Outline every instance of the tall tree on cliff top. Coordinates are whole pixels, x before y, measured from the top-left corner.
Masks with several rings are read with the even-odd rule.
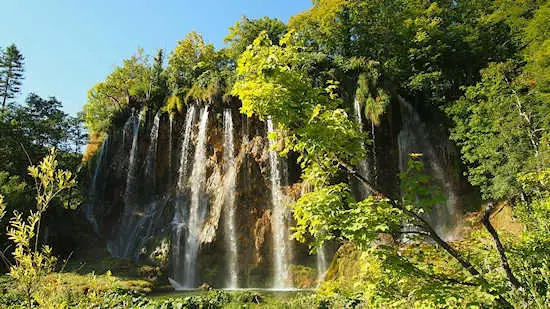
[[[273,19],[265,16],[259,19],[251,19],[244,16],[242,18],[229,28],[229,34],[224,38],[224,42],[230,44],[229,53],[232,57],[237,58],[258,36],[262,31],[266,31],[268,36],[271,41],[277,44],[287,30],[287,26],[283,22],[278,19]]]
[[[88,102],[84,106],[84,118],[87,128],[93,133],[107,132],[111,119],[115,112],[120,111],[128,106],[135,107],[150,101],[154,80],[148,55],[144,54],[142,49],[138,49],[137,53],[128,59],[124,60],[122,66],[116,67],[114,71],[102,82],[96,84],[88,93]]]
[[[24,69],[24,58],[14,43],[6,48],[6,51],[0,54],[0,97],[2,97],[2,112],[4,112],[9,99],[13,99],[21,90],[20,86],[22,82]]]

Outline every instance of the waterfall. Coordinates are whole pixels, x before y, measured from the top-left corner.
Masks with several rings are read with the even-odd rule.
[[[100,172],[102,169],[106,154],[108,151],[109,140],[110,138],[108,135],[103,141],[99,149],[98,148],[96,163],[94,172],[91,183],[89,194],[91,201],[84,209],[84,213],[86,218],[90,223],[95,233],[98,235],[100,234],[99,226],[94,213],[94,209],[102,198],[100,190],[98,189],[97,182]]]
[[[135,119],[134,112],[135,112],[133,108],[132,109],[132,113],[125,123],[123,129],[123,134],[122,143],[123,147],[126,147],[126,140],[127,140],[129,135],[131,130],[133,132],[135,124],[134,126],[134,123]]]
[[[189,148],[192,135],[192,129],[194,124],[195,114],[195,105],[191,105],[187,113],[186,118],[184,132],[184,139],[182,145],[180,156],[180,165],[178,171],[178,191],[182,192],[185,187],[185,179],[187,175],[187,171],[189,152]]]
[[[225,230],[224,236],[228,250],[228,256],[227,260],[228,268],[228,280],[227,287],[233,289],[238,288],[238,256],[237,237],[235,211],[235,197],[236,175],[234,149],[233,124],[231,109],[224,109],[224,158],[225,165],[224,188],[224,202],[225,210],[224,214]]]
[[[269,144],[270,148],[269,153],[271,190],[273,207],[271,219],[272,223],[273,244],[274,264],[274,288],[284,288],[288,287],[289,272],[289,240],[288,229],[286,223],[286,208],[283,202],[283,198],[281,188],[281,179],[279,167],[279,158],[276,152],[271,149],[275,144],[275,140],[269,140]],[[268,133],[274,132],[273,121],[269,117],[267,124]]]
[[[369,180],[370,180],[370,172],[367,159],[362,159],[359,163],[357,167],[360,175]],[[354,100],[354,109],[355,119],[359,126],[360,131],[363,132],[363,124],[362,120],[361,107],[356,97]],[[367,197],[372,193],[367,188],[360,184],[360,191],[362,199]],[[365,150],[365,146],[363,143],[361,146],[363,150]]]
[[[208,106],[205,106],[202,111],[199,126],[199,130],[197,138],[192,171],[190,178],[191,192],[191,201],[189,211],[187,235],[185,245],[185,257],[184,272],[185,276],[184,285],[187,289],[194,287],[195,282],[196,262],[198,254],[199,244],[199,236],[202,226],[201,222],[206,210],[204,198],[203,198],[206,181],[206,162],[207,164],[206,150],[208,115]]]
[[[161,115],[160,109],[156,114],[154,120],[153,125],[151,129],[150,136],[150,141],[146,159],[145,172],[145,178],[149,183],[151,192],[155,192],[156,178],[156,165],[157,145],[159,130],[160,119]]]
[[[129,155],[125,190],[123,198],[124,200],[124,208],[123,213],[119,221],[118,231],[114,240],[109,242],[108,249],[112,255],[119,257],[133,258],[137,258],[138,252],[133,252],[136,248],[137,240],[139,236],[139,231],[143,223],[144,217],[136,203],[136,198],[135,193],[137,165],[139,134],[139,128],[145,111],[141,111],[137,119],[134,114],[128,119],[127,123],[133,123],[133,132],[132,143]]]
[[[320,246],[322,247],[317,248],[316,254],[317,266],[317,280],[319,284],[322,280],[323,280],[328,267],[327,265],[327,261],[326,254],[324,246]]]
[[[136,164],[138,153],[139,130],[142,119],[144,113],[140,111],[137,121],[134,116],[134,122],[133,133],[132,144],[129,156],[128,168],[127,172],[126,183],[124,198],[125,204],[127,209],[129,204],[132,202],[135,197],[134,195],[136,172]]]
[[[185,188],[185,181],[190,145],[193,129],[195,122],[195,105],[191,105],[187,111],[185,120],[182,145],[180,155],[180,164],[178,170],[177,195],[176,200],[176,207],[172,223],[174,227],[174,236],[172,252],[173,260],[173,271],[176,282],[183,282],[184,278],[183,268],[184,262],[182,259],[183,253],[182,242],[186,229],[186,206],[187,204],[182,195]]]
[[[172,189],[172,151],[173,121],[173,115],[171,112],[169,115],[169,130],[168,151],[168,187]]]
[[[429,138],[429,133],[424,122],[420,118],[418,114],[411,105],[402,98],[399,98],[402,126],[398,136],[399,162],[399,168],[401,172],[406,171],[410,153],[423,153],[424,172],[429,175],[433,182],[442,188],[446,200],[439,205],[434,205],[432,209],[426,212],[425,216],[441,237],[448,240],[454,237],[452,233],[459,220],[459,214],[457,210],[458,199],[444,170],[445,162],[441,162],[436,153],[434,147]]]

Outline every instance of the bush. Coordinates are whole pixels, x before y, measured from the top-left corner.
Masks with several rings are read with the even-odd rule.
[[[262,296],[262,295],[256,292],[248,291],[243,291],[245,292],[240,292],[235,295],[234,296],[235,301],[241,303],[245,304],[250,303],[261,304],[264,300]]]

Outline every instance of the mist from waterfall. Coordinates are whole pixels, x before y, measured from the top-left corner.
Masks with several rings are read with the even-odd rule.
[[[208,121],[208,106],[205,106],[202,111],[199,125],[199,129],[196,144],[192,172],[190,177],[191,195],[191,201],[189,210],[187,234],[184,251],[184,272],[185,276],[183,286],[187,288],[192,288],[195,284],[196,263],[198,254],[199,244],[199,234],[202,228],[202,223],[207,204],[203,195],[205,190],[206,180],[206,165],[207,161],[206,154],[207,129]]]
[[[176,192],[175,210],[172,222],[174,232],[173,237],[172,255],[173,259],[173,274],[176,281],[182,283],[185,277],[183,270],[184,261],[183,260],[183,249],[182,245],[184,236],[186,233],[187,211],[186,207],[188,204],[184,199],[183,195],[185,187],[185,182],[188,160],[190,149],[190,142],[192,137],[193,129],[195,122],[195,105],[191,105],[187,111],[184,127],[182,147],[180,153],[180,164],[178,170],[178,178]]]
[[[316,256],[317,276],[317,280],[319,284],[324,278],[326,272],[328,268],[327,261],[326,251],[324,246],[320,246],[322,247],[317,248]]]
[[[442,238],[449,240],[454,237],[452,232],[457,225],[459,220],[459,216],[457,204],[458,200],[444,171],[443,167],[445,163],[438,158],[433,145],[429,139],[429,134],[425,124],[411,105],[402,98],[399,98],[402,126],[398,136],[399,162],[399,168],[401,172],[406,171],[410,153],[423,153],[424,172],[429,175],[434,183],[440,186],[445,196],[446,200],[425,213],[425,217],[432,225]]]
[[[231,109],[225,109],[223,114],[224,128],[224,160],[225,164],[224,187],[224,204],[225,208],[224,215],[225,229],[224,237],[228,251],[227,260],[228,275],[227,282],[227,288],[233,289],[238,288],[238,252],[236,223],[235,212],[236,212],[235,205],[236,180],[235,159],[234,148],[233,123]]]
[[[145,168],[145,178],[149,183],[151,192],[155,192],[156,180],[156,165],[157,151],[159,128],[160,124],[161,110],[158,111],[155,116],[151,130],[150,135],[150,141],[146,159]]]
[[[286,220],[286,207],[283,201],[283,197],[281,187],[281,178],[278,153],[271,148],[275,145],[276,141],[269,139],[269,146],[270,147],[269,154],[271,190],[273,208],[271,218],[272,225],[273,247],[274,279],[273,288],[288,288],[290,257],[290,242]],[[267,123],[268,134],[274,132],[274,127],[271,118],[268,118]]]

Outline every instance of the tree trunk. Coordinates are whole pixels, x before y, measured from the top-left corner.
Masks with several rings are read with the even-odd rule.
[[[6,78],[4,89],[5,90],[2,105],[2,113],[6,112],[5,111],[5,107],[8,95],[9,79],[9,73],[8,76]]]
[[[483,217],[482,222],[485,227],[490,234],[493,239],[496,248],[498,252],[501,263],[501,265],[504,269],[509,282],[514,289],[517,289],[521,287],[521,283],[519,281],[515,276],[510,268],[506,254],[497,232],[490,221],[490,218],[496,209],[495,204],[491,201],[487,206]]]

